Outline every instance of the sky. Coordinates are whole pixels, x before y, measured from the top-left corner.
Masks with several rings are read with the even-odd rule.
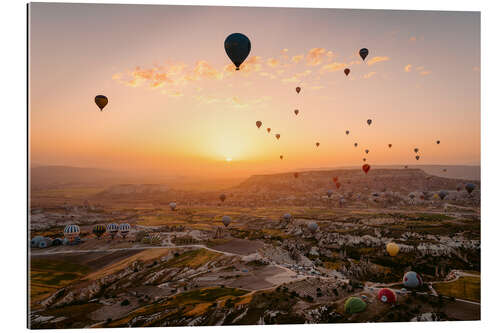
[[[287,172],[299,169],[362,165],[364,157],[371,165],[406,164],[480,165],[480,14],[476,12],[447,12],[182,6],[70,4],[35,3],[30,5],[30,106],[30,160],[37,164],[79,166],[195,177],[239,177],[262,173]],[[244,33],[250,40],[253,48],[239,72],[224,51],[224,39],[233,32]],[[93,101],[97,94],[106,95],[110,101],[102,113]],[[363,62],[358,53],[361,48],[369,48],[369,56]],[[419,148],[420,160],[415,160],[414,148]],[[259,130],[255,121],[263,121]],[[344,76],[345,67],[352,71]]]

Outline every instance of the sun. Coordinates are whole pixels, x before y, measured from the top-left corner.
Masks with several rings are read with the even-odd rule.
[[[232,160],[232,158],[230,157],[226,157],[225,161],[226,159],[226,162],[231,162]]]

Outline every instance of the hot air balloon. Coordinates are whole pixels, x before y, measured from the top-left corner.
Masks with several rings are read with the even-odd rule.
[[[366,162],[366,158],[363,158],[363,162]]]
[[[348,130],[346,130],[345,134],[346,132],[346,135],[349,135],[350,131]]]
[[[423,285],[423,282],[420,276],[420,275],[413,271],[408,271],[410,272],[405,273],[403,279],[403,285],[408,288],[415,288],[419,287]]]
[[[447,172],[447,169],[445,168],[441,171],[446,172]]]
[[[354,143],[354,147],[357,147],[358,145],[358,143]]]
[[[170,202],[169,205],[170,208],[173,212],[176,208],[176,203],[174,202]]]
[[[362,312],[366,309],[367,305],[361,298],[357,297],[349,297],[345,302],[344,307],[344,311],[349,314],[352,314]]]
[[[345,68],[344,71],[345,75],[348,76],[350,72],[350,69],[349,68]]]
[[[262,122],[260,121],[256,121],[256,125],[260,130],[261,125],[262,127]]]
[[[396,256],[399,252],[399,247],[396,243],[392,242],[391,242],[386,245],[386,250],[390,256]]]
[[[283,160],[283,155],[280,155],[280,159]]]
[[[339,189],[341,187],[341,183],[337,182],[335,184],[337,189]]]
[[[360,48],[359,54],[361,57],[363,61],[364,61],[367,56],[368,56],[369,52],[370,51],[366,48],[362,48],[361,50]]]
[[[388,147],[391,148],[392,148],[392,144],[388,144]]]
[[[414,148],[414,152],[417,153],[418,153],[419,149],[418,148]]]
[[[365,149],[365,153],[368,154],[369,153],[369,149]]]
[[[126,238],[128,234],[130,231],[130,224],[126,223],[123,223],[119,225],[119,231],[122,237],[122,238]]]
[[[368,164],[364,164],[362,167],[362,169],[365,173],[366,174],[368,173],[370,169],[370,165]]]
[[[267,132],[270,133],[271,129],[272,128],[267,128]]]
[[[277,139],[278,141],[280,138],[280,134],[276,134],[275,136]]]
[[[64,235],[69,241],[71,243],[78,237],[80,233],[80,229],[78,225],[72,224],[68,224],[64,229],[63,233]]]
[[[440,144],[440,140],[438,140],[437,139],[436,144]]]
[[[39,247],[39,243],[45,238],[42,236],[36,236],[32,238],[30,242],[30,247],[35,248]]]
[[[242,64],[249,54],[251,49],[251,43],[249,39],[243,34],[239,33],[233,33],[227,37],[224,43],[225,50],[227,54],[230,59],[234,64],[236,66],[236,70],[239,70],[240,65]]]
[[[475,184],[471,183],[467,183],[465,186],[466,191],[470,194],[473,192],[476,186]]]
[[[116,223],[109,223],[106,228],[108,233],[110,234],[113,240],[118,231],[119,227]]]
[[[300,110],[296,109],[294,111],[295,115],[298,115],[299,111]]]
[[[296,90],[297,94],[299,94],[301,90],[301,87],[298,87],[297,85]]]
[[[328,190],[327,193],[328,198],[330,198],[332,196],[333,192],[332,190]]]
[[[406,169],[409,167],[406,165],[403,167]]]
[[[93,234],[95,234],[98,239],[100,239],[102,235],[106,232],[106,227],[103,225],[95,225],[92,230]]]
[[[102,95],[98,95],[95,97],[95,101],[96,105],[100,108],[101,112],[108,103],[108,98],[106,96]]]
[[[338,182],[338,178],[336,175],[334,178],[333,176],[333,181],[334,183]]]
[[[291,214],[289,213],[285,213],[283,216],[283,220],[287,222],[290,222],[292,218]]]
[[[223,216],[222,218],[222,222],[226,228],[227,226],[228,228],[228,226],[231,222],[231,217],[227,216]]]
[[[219,197],[220,201],[223,202],[225,201],[226,197],[226,195],[225,194],[221,194]]]
[[[440,190],[442,191],[439,191],[438,195],[441,200],[445,200],[444,199],[448,194],[448,192],[444,190]]]
[[[377,297],[381,302],[389,304],[395,304],[397,299],[395,292],[390,289],[386,288],[383,288],[379,290]]]
[[[415,157],[417,161],[421,158],[419,157],[421,156],[417,155]]]
[[[316,147],[319,147],[320,143],[318,142],[316,142],[315,146],[316,144]]]
[[[311,233],[315,233],[318,228],[318,224],[315,222],[309,222],[307,226]]]
[[[299,174],[298,172],[295,172],[294,175],[295,178],[298,178]]]
[[[368,125],[371,125],[372,123],[372,119],[368,119],[367,122]]]
[[[456,191],[458,192],[462,191],[461,190],[462,185],[460,184],[459,183],[456,187]]]

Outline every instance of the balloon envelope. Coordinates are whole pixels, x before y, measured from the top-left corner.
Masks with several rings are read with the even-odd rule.
[[[348,76],[350,72],[350,69],[349,68],[345,68],[344,71],[345,75]]]
[[[102,95],[97,95],[95,98],[95,102],[96,104],[100,109],[102,111],[104,107],[108,104],[108,100],[106,96]]]
[[[362,167],[362,169],[365,173],[366,174],[368,173],[370,169],[370,165],[368,164],[364,164]]]
[[[262,125],[262,122],[260,121],[256,121],[256,125],[259,129]]]
[[[362,48],[361,50],[360,48],[359,54],[363,60],[363,62],[368,55],[369,53],[369,50],[366,48]]]
[[[226,228],[231,222],[231,217],[227,216],[223,216],[222,218],[222,222]]]
[[[465,188],[468,193],[471,194],[474,189],[475,189],[476,185],[472,183],[469,183],[465,185]]]
[[[280,134],[276,134],[275,136],[279,141],[280,137]]]
[[[386,245],[386,250],[390,256],[396,256],[399,252],[399,247],[396,243],[392,242],[391,242]]]
[[[403,283],[405,287],[410,288],[415,288],[419,287],[423,285],[423,282],[421,278],[417,273],[413,271],[408,271],[410,272],[405,273],[403,279]]]
[[[296,87],[296,90],[297,94],[300,93],[301,89],[301,87]]]
[[[224,43],[225,50],[227,54],[230,59],[234,64],[236,66],[236,70],[239,70],[240,65],[243,63],[249,54],[251,49],[251,43],[247,36],[243,34],[239,33],[233,33],[227,37]]]
[[[299,111],[300,110],[296,109],[294,111],[295,115],[298,115]]]
[[[377,297],[381,302],[389,304],[393,304],[396,303],[397,298],[395,292],[390,289],[386,288],[383,288],[379,290]]]

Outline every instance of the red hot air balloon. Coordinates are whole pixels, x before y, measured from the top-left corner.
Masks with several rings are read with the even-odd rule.
[[[318,142],[316,142],[316,147],[319,147],[320,143]]]
[[[280,134],[276,134],[275,136],[279,141],[280,137]]]
[[[377,297],[381,302],[389,304],[393,304],[396,303],[396,294],[391,289],[385,288],[383,288],[379,290],[378,297]]]
[[[272,128],[267,128],[267,132],[270,133],[271,129]]]
[[[301,90],[301,88],[300,87],[296,87],[296,91],[298,95],[299,94]]]
[[[256,125],[260,130],[261,125],[262,127],[262,122],[260,121],[256,121]]]
[[[349,68],[345,68],[344,71],[345,75],[348,76],[350,72],[350,69]]]
[[[341,186],[342,185],[338,182],[335,183],[337,189],[339,189]]]
[[[295,115],[298,115],[299,111],[300,110],[296,109],[294,111]]]
[[[337,176],[333,177],[334,184],[335,183],[339,182],[338,181],[338,177]]]
[[[370,169],[370,165],[368,164],[364,164],[362,167],[362,169],[365,173],[366,174],[368,173]]]

